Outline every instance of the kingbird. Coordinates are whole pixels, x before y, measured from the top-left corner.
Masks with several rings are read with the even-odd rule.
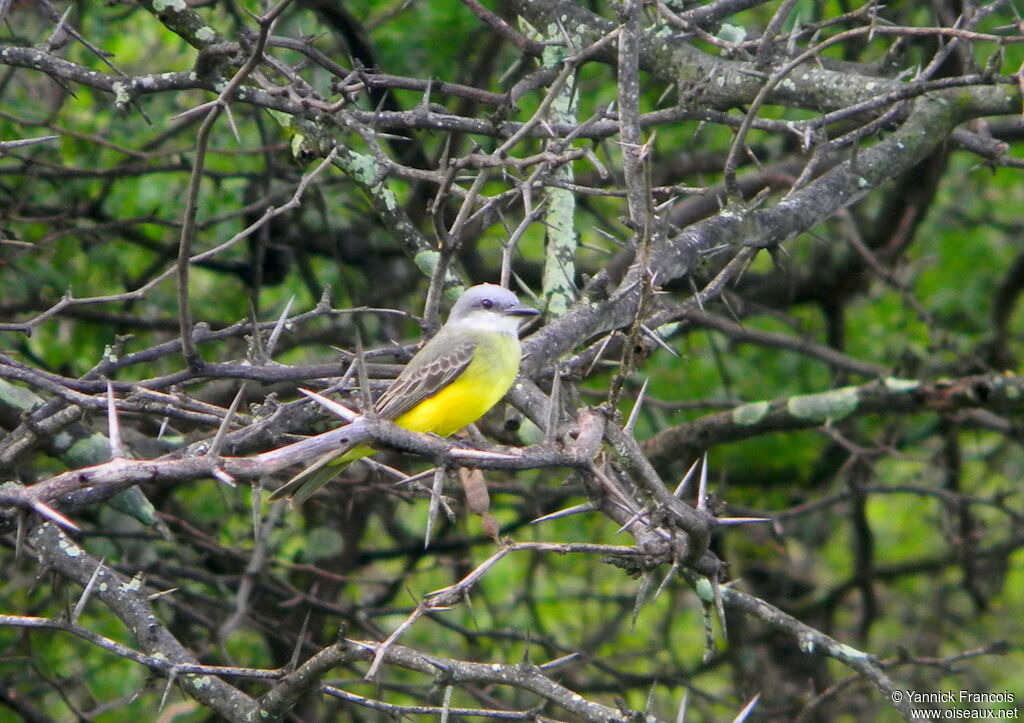
[[[410,431],[447,436],[476,421],[503,398],[518,373],[521,355],[518,330],[521,319],[540,313],[535,309],[521,304],[515,294],[497,285],[480,284],[465,291],[456,302],[445,325],[409,362],[375,405],[378,416]],[[376,452],[368,444],[347,450],[343,449],[325,455],[273,492],[270,501],[291,496],[293,506],[300,505],[322,486],[339,474],[346,464]]]

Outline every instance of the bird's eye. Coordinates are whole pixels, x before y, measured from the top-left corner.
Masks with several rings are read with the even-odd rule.
[[[484,299],[480,302],[484,309],[489,309],[493,307],[494,303],[491,299]]]

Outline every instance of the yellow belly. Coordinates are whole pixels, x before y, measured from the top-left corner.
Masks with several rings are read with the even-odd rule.
[[[418,432],[432,432],[442,436],[447,436],[476,421],[501,400],[510,387],[518,371],[520,356],[519,341],[512,337],[494,334],[480,340],[473,360],[461,375],[441,391],[395,419],[395,423],[406,429]]]

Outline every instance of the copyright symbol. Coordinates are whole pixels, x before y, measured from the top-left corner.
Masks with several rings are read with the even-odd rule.
[[[893,702],[898,703],[902,701],[904,696],[903,692],[899,690],[892,691],[891,697]]]

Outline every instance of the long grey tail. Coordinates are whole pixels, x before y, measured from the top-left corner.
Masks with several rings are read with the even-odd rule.
[[[350,450],[343,448],[324,455],[271,493],[269,498],[271,502],[284,498],[291,498],[292,507],[298,507],[323,486],[335,478],[346,468],[347,464],[337,461]]]

